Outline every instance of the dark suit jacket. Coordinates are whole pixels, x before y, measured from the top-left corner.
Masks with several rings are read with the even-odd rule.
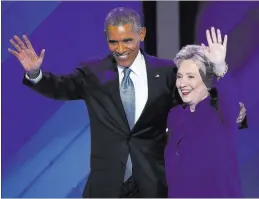
[[[42,80],[34,85],[24,77],[23,83],[39,93],[48,97],[61,100],[71,100],[82,99],[87,104],[90,118],[91,136],[91,172],[83,193],[83,197],[119,197],[124,177],[126,162],[130,152],[137,185],[140,191],[141,197],[147,197],[151,198],[160,197],[167,197],[167,186],[165,174],[164,151],[167,140],[166,129],[166,125],[168,113],[172,106],[172,91],[175,84],[175,74],[172,61],[159,59],[148,55],[144,53],[147,68],[148,88],[148,99],[144,109],[139,119],[132,130],[130,131],[120,97],[119,88],[119,81],[116,63],[111,55],[102,59],[95,59],[87,62],[78,67],[73,74],[63,76],[59,76],[44,72]]]

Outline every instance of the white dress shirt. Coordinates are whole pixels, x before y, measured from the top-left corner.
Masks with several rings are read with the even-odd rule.
[[[136,58],[130,68],[133,71],[130,73],[130,77],[133,82],[135,91],[135,123],[136,123],[140,116],[144,108],[148,98],[148,85],[147,76],[146,65],[144,57],[141,53],[140,50]],[[30,79],[26,73],[25,77],[33,83],[35,84],[39,82],[42,78],[42,71],[40,71],[40,73],[38,77],[34,79]],[[118,66],[119,84],[120,82],[120,85],[124,75],[123,71],[124,67]]]
[[[148,85],[147,76],[146,65],[144,57],[141,53],[140,50],[136,58],[130,68],[133,71],[130,73],[130,77],[133,82],[135,91],[135,123],[136,123],[140,116],[146,104],[148,97]],[[123,74],[124,67],[118,66],[119,79],[120,85],[124,76],[124,72]]]

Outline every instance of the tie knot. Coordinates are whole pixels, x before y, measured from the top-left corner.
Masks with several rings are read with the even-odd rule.
[[[129,77],[131,70],[128,66],[126,69],[125,67],[124,71],[123,69],[124,75],[126,78]]]

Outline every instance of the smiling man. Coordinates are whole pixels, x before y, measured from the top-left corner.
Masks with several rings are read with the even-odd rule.
[[[137,15],[138,21],[134,22],[133,18],[131,22],[123,21],[118,22],[116,21],[112,21],[114,20],[110,14],[107,18],[106,23],[106,30],[105,30],[108,42],[108,44],[109,48],[112,53],[118,64],[119,65],[123,67],[130,67],[133,63],[139,52],[140,46],[140,42],[143,42],[146,34],[146,29],[143,27],[141,27],[140,20],[138,16]]]
[[[172,107],[173,97],[172,92],[175,86],[175,74],[172,60],[159,59],[148,55],[140,48],[140,43],[145,39],[146,29],[141,24],[139,15],[134,10],[127,8],[115,8],[108,15],[105,21],[105,33],[111,54],[104,58],[92,60],[80,65],[71,75],[55,75],[49,72],[42,72],[40,68],[43,62],[44,50],[37,56],[28,38],[23,36],[24,42],[17,35],[10,41],[16,50],[9,50],[20,62],[25,70],[23,83],[35,91],[47,97],[59,100],[84,100],[87,105],[90,119],[91,135],[91,171],[82,196],[88,198],[95,197],[100,198],[137,197],[158,198],[167,197],[168,188],[166,182],[164,152],[167,141],[166,127],[168,112]]]

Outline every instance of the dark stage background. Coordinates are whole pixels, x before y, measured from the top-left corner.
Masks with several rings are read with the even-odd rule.
[[[2,5],[2,134],[2,197],[81,197],[81,192],[89,174],[90,136],[90,130],[87,109],[82,101],[56,101],[42,97],[22,85],[23,70],[15,58],[8,54],[9,40],[14,34],[22,35],[26,32],[38,53],[43,47],[47,51],[42,69],[57,73],[69,73],[81,62],[90,57],[102,56],[107,54],[108,50],[103,30],[105,16],[112,9],[119,6],[131,7],[142,15],[144,24],[147,28],[147,37],[143,47],[150,54],[172,59],[177,51],[184,45],[205,42],[205,30],[213,25],[229,35],[227,60],[237,88],[245,100],[249,117],[249,129],[240,131],[238,135],[238,151],[239,165],[243,189],[246,197],[259,197],[259,103],[258,84],[259,64],[259,2],[143,2],[139,1],[125,2],[19,2],[4,1]]]

